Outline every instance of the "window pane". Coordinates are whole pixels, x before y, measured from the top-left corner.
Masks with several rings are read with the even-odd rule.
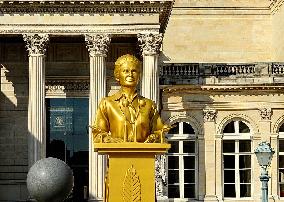
[[[195,185],[193,184],[185,184],[184,187],[184,197],[187,198],[195,198]]]
[[[168,156],[168,168],[171,169],[178,169],[179,167],[179,157],[177,156]]]
[[[235,133],[234,121],[233,123],[233,121],[229,123],[225,126],[225,127],[223,131],[223,133]]]
[[[240,187],[240,197],[251,197],[251,185],[249,184],[241,184]]]
[[[239,123],[239,132],[242,133],[249,133],[250,131],[249,127],[243,122],[241,120]]]
[[[280,184],[280,197],[284,197],[284,184]]]
[[[235,141],[233,140],[224,140],[223,143],[223,152],[226,153],[234,153],[235,151]]]
[[[284,124],[282,124],[279,129],[279,132],[284,132]]]
[[[227,169],[229,168],[234,169],[235,167],[235,156],[233,155],[224,155],[224,168]]]
[[[279,182],[283,182],[284,184],[284,169],[279,169]]]
[[[240,169],[245,168],[251,168],[251,155],[240,155],[239,158],[239,163]]]
[[[171,147],[168,151],[168,153],[179,153],[179,141],[169,141],[169,142],[171,145]]]
[[[184,173],[184,182],[187,183],[195,183],[195,170],[185,170]]]
[[[224,187],[224,197],[236,197],[235,184],[225,184]]]
[[[170,184],[179,183],[179,171],[177,170],[168,170],[168,183]]]
[[[243,183],[251,183],[251,170],[250,169],[248,170],[240,170],[240,182]]]
[[[186,134],[195,134],[195,133],[191,125],[185,122],[183,122],[183,133]]]
[[[179,134],[179,123],[177,123],[171,126],[176,126],[172,128],[171,128],[168,133],[169,134]]]
[[[284,140],[279,140],[279,152],[284,152]],[[283,132],[284,132],[284,131],[283,130]]]
[[[184,156],[184,168],[187,169],[195,169],[195,156]]]
[[[180,196],[179,185],[169,185],[168,188],[168,197],[171,198],[180,198]]]
[[[279,155],[279,168],[284,168],[284,155]]]
[[[251,141],[249,140],[240,140],[239,143],[239,152],[251,152]]]
[[[183,152],[186,153],[195,153],[195,141],[183,141]]]
[[[235,183],[235,170],[224,170],[224,183]]]

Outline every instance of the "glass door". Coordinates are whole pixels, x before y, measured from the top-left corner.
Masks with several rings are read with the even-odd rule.
[[[47,148],[47,157],[54,157],[60,159],[68,164],[73,171],[74,179],[74,186],[72,194],[67,201],[79,202],[86,201],[88,196],[88,177],[89,179],[88,170],[88,141],[88,131],[89,109],[89,103],[88,98],[52,98],[46,99],[47,113],[47,138],[46,142]]]

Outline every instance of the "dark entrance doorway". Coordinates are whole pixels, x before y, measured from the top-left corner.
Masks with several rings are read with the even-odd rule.
[[[88,145],[89,140],[88,135],[88,129],[89,109],[88,98],[52,98],[46,99],[47,113],[47,157],[54,157],[60,159],[68,164],[73,171],[74,179],[74,187],[72,193],[67,201],[78,202],[86,201],[88,194]]]

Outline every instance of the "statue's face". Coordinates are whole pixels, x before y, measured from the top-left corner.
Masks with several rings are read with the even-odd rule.
[[[122,64],[119,70],[119,75],[116,79],[120,84],[121,86],[128,87],[136,87],[137,83],[138,85],[139,79],[140,70],[139,68],[135,63],[129,62],[127,62]]]

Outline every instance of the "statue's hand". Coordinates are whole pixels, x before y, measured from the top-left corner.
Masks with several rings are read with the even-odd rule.
[[[144,142],[145,143],[153,143],[160,142],[160,140],[159,142],[160,138],[158,134],[156,133],[152,134],[150,134]]]

